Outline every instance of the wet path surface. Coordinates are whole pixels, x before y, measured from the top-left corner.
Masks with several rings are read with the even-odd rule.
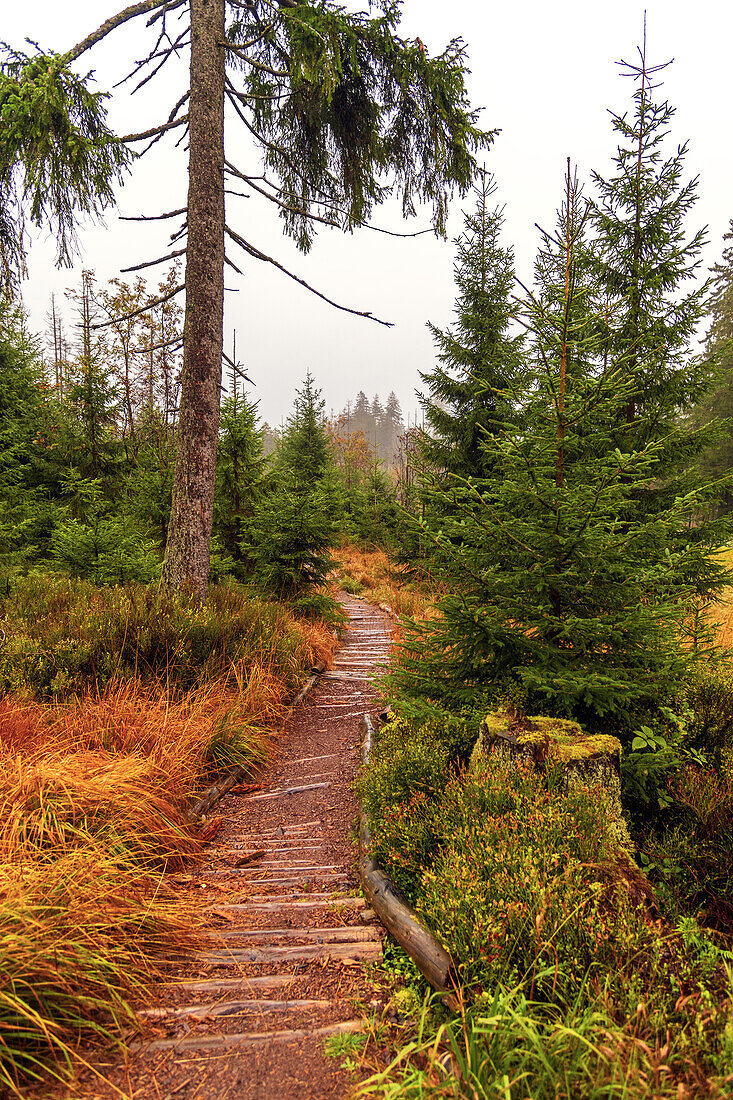
[[[353,828],[358,811],[351,786],[359,764],[359,718],[376,703],[371,678],[384,662],[389,649],[391,623],[387,615],[365,603],[341,593],[350,623],[333,665],[286,722],[256,792],[227,795],[214,812],[225,819],[190,885],[210,896],[211,944],[191,959],[171,960],[158,1002],[140,1011],[146,1039],[123,1074],[109,1076],[129,1097],[184,1100],[233,1097],[311,1100],[344,1096],[351,1084],[338,1059],[325,1057],[324,1044],[333,1035],[358,1033],[378,991],[365,965],[380,960],[383,929],[367,917],[358,888]]]

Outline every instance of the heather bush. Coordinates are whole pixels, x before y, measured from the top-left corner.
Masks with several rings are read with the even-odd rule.
[[[233,584],[212,585],[205,607],[183,598],[171,598],[150,587],[132,584],[122,588],[98,588],[87,581],[43,575],[31,575],[17,579],[0,599],[0,623],[4,635],[0,653],[0,691],[25,693],[42,698],[64,698],[92,686],[100,688],[112,680],[132,676],[162,680],[175,690],[186,690],[231,672],[238,664],[256,661],[273,669],[291,691],[302,681],[303,669],[312,664],[308,635],[286,610]]]

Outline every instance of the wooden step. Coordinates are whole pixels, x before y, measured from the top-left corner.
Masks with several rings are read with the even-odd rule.
[[[193,957],[199,962],[220,967],[235,966],[251,963],[259,964],[298,961],[314,958],[352,959],[375,960],[381,957],[382,951],[381,941],[368,940],[347,943],[325,944],[308,944],[296,946],[270,946],[224,949],[200,954]]]
[[[285,1043],[319,1039],[336,1034],[353,1033],[363,1031],[363,1020],[353,1019],[315,1029],[302,1029],[222,1035],[160,1040],[131,1044],[131,1048],[151,1052],[166,1050],[212,1050],[235,1047],[242,1049],[273,1043]]]
[[[216,930],[216,937],[227,939],[243,938],[247,939],[274,938],[283,938],[313,940],[324,944],[366,941],[382,941],[377,928],[366,928],[362,926],[343,926],[336,927],[299,928],[283,927],[248,929],[233,929]]]
[[[218,1017],[226,1017],[246,1014],[250,1012],[277,1011],[284,1011],[300,1009],[329,1009],[334,1002],[327,1000],[303,999],[281,1000],[249,998],[248,999],[214,1002],[201,1005],[192,1005],[142,1010],[136,1013],[139,1018],[150,1019],[163,1019],[183,1017],[197,1018]]]

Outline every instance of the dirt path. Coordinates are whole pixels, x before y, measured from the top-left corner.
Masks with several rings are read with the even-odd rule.
[[[368,681],[387,654],[391,628],[386,614],[342,593],[350,624],[333,666],[286,723],[257,793],[226,797],[216,811],[225,819],[192,886],[211,894],[212,945],[193,959],[172,961],[157,1003],[141,1011],[146,1040],[125,1071],[108,1069],[108,1080],[137,1100],[224,1100],[227,1096],[266,1100],[321,1100],[344,1097],[351,1080],[336,1058],[325,1057],[324,1044],[330,1036],[361,1031],[363,1014],[378,1006],[378,990],[363,964],[381,958],[382,926],[364,920],[364,902],[358,893],[352,827],[358,812],[351,786],[359,761],[359,717],[374,704],[374,690]],[[95,1086],[83,1096],[100,1094]]]

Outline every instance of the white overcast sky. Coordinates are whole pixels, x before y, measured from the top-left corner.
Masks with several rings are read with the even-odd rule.
[[[709,226],[706,267],[720,256],[722,236],[733,216],[733,153],[730,72],[733,43],[733,5],[725,0],[647,0],[646,5],[626,0],[609,4],[591,0],[519,0],[493,4],[482,0],[404,0],[403,36],[420,36],[433,55],[459,35],[468,43],[471,104],[483,108],[482,126],[502,131],[486,156],[486,166],[497,176],[498,200],[506,205],[506,242],[515,245],[519,277],[530,278],[537,237],[535,222],[550,226],[560,199],[565,159],[570,156],[586,180],[592,168],[609,175],[615,146],[608,109],[623,112],[630,104],[632,81],[619,75],[617,59],[634,59],[647,9],[649,62],[675,61],[664,75],[664,93],[677,110],[671,137],[678,143],[689,138],[688,175],[700,175],[699,200],[689,227]],[[365,230],[349,236],[324,228],[309,255],[303,257],[281,233],[274,207],[262,200],[230,198],[228,218],[253,243],[285,263],[331,297],[395,322],[392,330],[335,311],[266,265],[248,259],[243,278],[228,272],[226,285],[239,291],[227,294],[225,344],[230,355],[236,329],[238,357],[254,382],[262,416],[273,424],[289,413],[293,392],[309,368],[322,388],[328,409],[339,409],[360,389],[385,396],[394,389],[405,411],[415,412],[419,370],[430,369],[435,356],[426,323],[449,324],[454,300],[452,245],[429,236],[401,241]],[[120,223],[111,211],[104,226],[82,227],[83,260],[76,271],[53,269],[53,242],[41,237],[32,247],[23,295],[34,327],[42,330],[51,295],[75,283],[83,263],[105,281],[126,266],[164,253],[167,230]],[[34,0],[26,5],[3,0],[0,38],[20,48],[26,36],[57,52],[67,49],[126,4],[107,0]],[[185,204],[185,155],[162,142],[138,165],[119,195],[120,213],[155,213]],[[109,101],[110,120],[120,133],[137,132],[165,119],[185,80],[185,61],[133,98],[124,85]],[[83,59],[84,69],[95,68],[99,88],[110,88],[147,49],[144,17],[112,35]],[[251,169],[254,155],[235,119],[228,122],[229,157]],[[377,211],[374,223],[401,229],[398,210]],[[448,237],[461,231],[461,202],[455,200]]]

